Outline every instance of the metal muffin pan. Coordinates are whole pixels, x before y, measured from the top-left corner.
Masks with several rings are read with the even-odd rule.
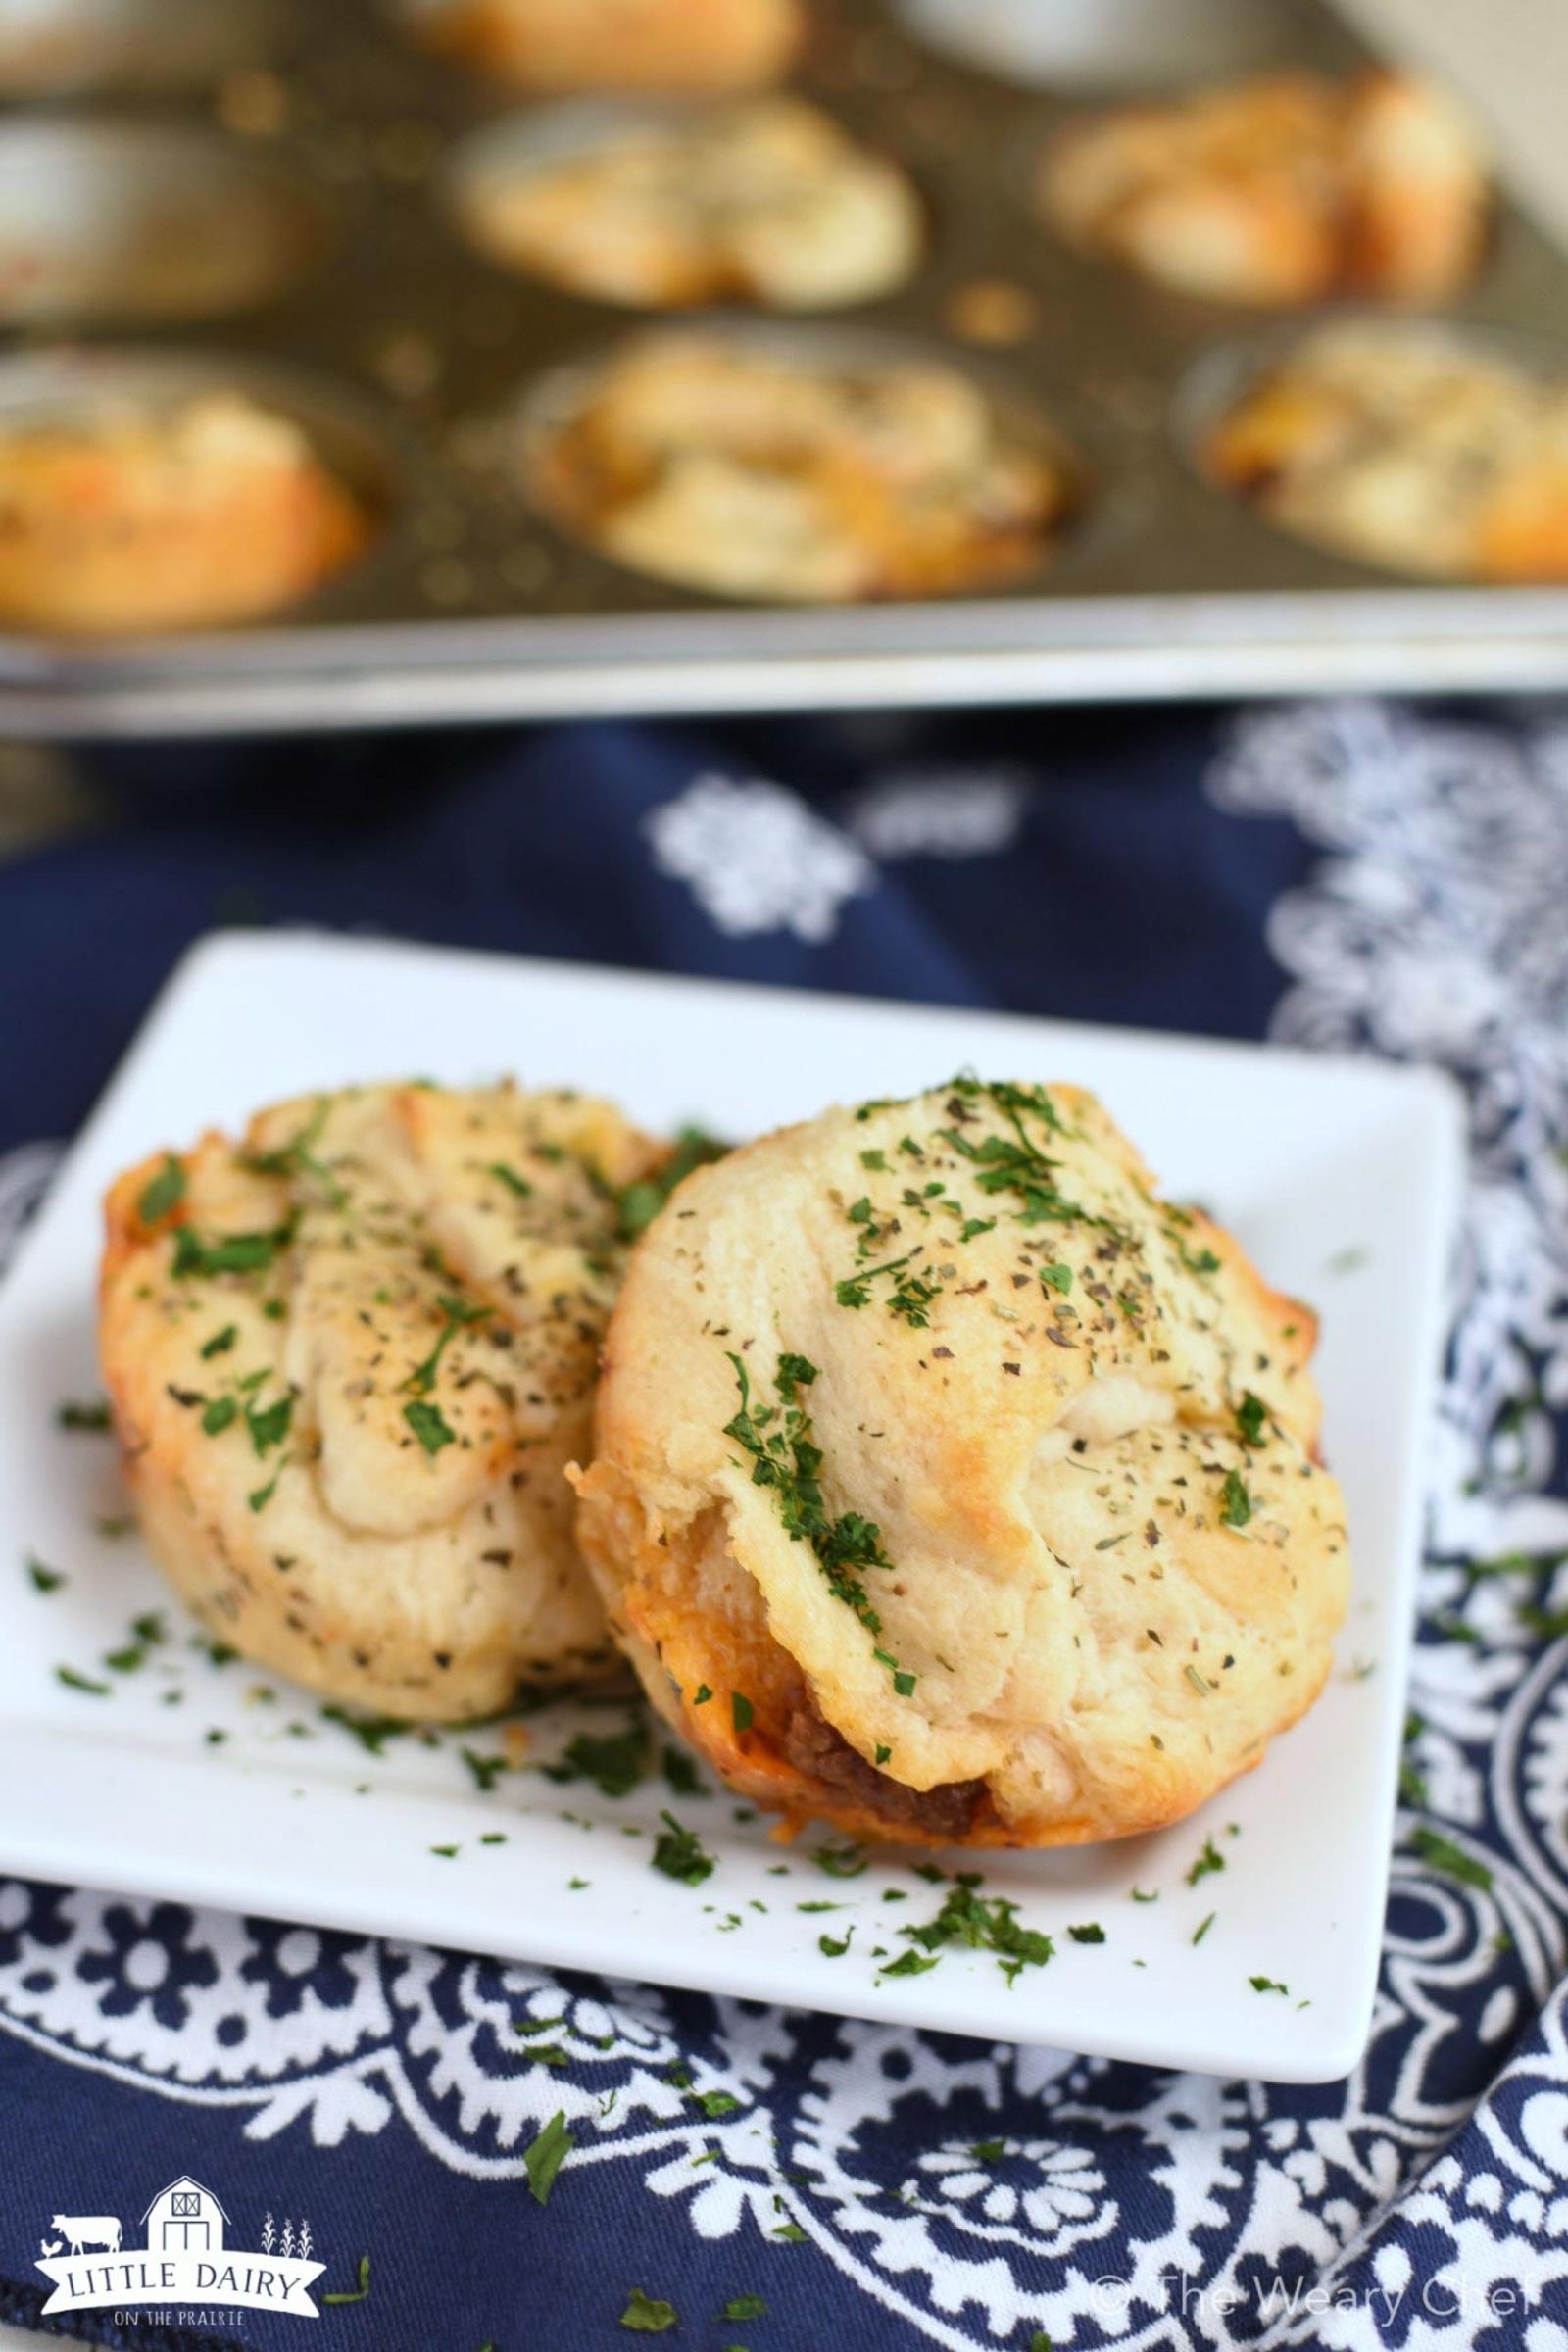
[[[58,97],[85,90],[178,90],[205,84],[235,64],[253,63],[265,53],[276,21],[272,0],[0,0],[0,97]]]
[[[200,317],[55,313],[23,328],[28,344],[69,333],[79,383],[128,327],[138,348],[222,373],[272,366],[364,419],[388,515],[374,553],[319,596],[268,628],[88,648],[0,636],[0,722],[20,732],[88,735],[394,724],[550,714],[1266,693],[1362,686],[1526,689],[1568,684],[1568,590],[1411,586],[1292,540],[1200,479],[1186,455],[1195,381],[1272,327],[1267,317],[1170,296],[1066,248],[1034,215],[1031,161],[1076,107],[1125,86],[1131,0],[1071,7],[1079,42],[1070,89],[1042,88],[956,62],[920,38],[888,0],[814,0],[812,42],[792,83],[906,170],[924,201],[931,232],[921,269],[895,295],[832,317],[838,328],[946,349],[1081,456],[1093,495],[1040,576],[986,599],[820,610],[742,607],[644,580],[576,543],[528,507],[516,471],[496,462],[508,427],[621,335],[693,324],[691,314],[629,314],[518,277],[476,252],[452,215],[451,178],[468,141],[520,113],[516,91],[425,56],[400,24],[395,0],[272,0],[249,52],[201,90],[10,107],[0,137],[108,122],[244,164],[300,209],[286,268]],[[1568,263],[1517,210],[1503,206],[1487,270],[1446,316],[1460,325],[1539,333],[1568,327]],[[1026,293],[1017,339],[983,354],[950,332],[969,289],[997,281]],[[1288,10],[1295,58],[1335,72],[1366,55],[1334,16],[1307,0]],[[232,228],[243,211],[215,190],[204,202]],[[29,13],[83,11],[88,0],[29,0]],[[1099,90],[1089,67],[1097,20],[1105,27]],[[1244,0],[1178,0],[1220,17]],[[903,0],[932,22],[958,10]],[[188,0],[119,0],[142,13]],[[0,252],[8,232],[0,169]]]

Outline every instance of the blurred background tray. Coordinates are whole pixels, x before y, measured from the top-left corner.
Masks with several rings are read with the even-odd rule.
[[[833,320],[936,342],[1040,408],[1086,454],[1101,490],[1086,518],[1040,578],[1001,597],[830,610],[738,607],[636,578],[541,521],[498,463],[499,425],[537,377],[636,328],[640,318],[505,273],[463,241],[448,204],[449,173],[466,139],[526,103],[515,93],[425,56],[399,28],[396,0],[249,0],[217,16],[192,8],[191,89],[59,90],[18,96],[0,119],[0,226],[45,211],[56,239],[101,234],[114,215],[115,172],[183,172],[213,231],[197,300],[166,271],[118,269],[108,302],[83,306],[69,260],[12,304],[24,365],[80,379],[127,350],[239,382],[289,369],[327,448],[353,448],[388,490],[391,522],[372,557],[277,625],[88,649],[0,636],[0,725],[33,735],[214,733],[570,714],[1256,694],[1361,687],[1527,690],[1568,685],[1568,590],[1408,586],[1291,540],[1197,478],[1181,448],[1182,396],[1196,368],[1279,331],[1269,316],[1173,297],[1071,253],[1033,218],[1030,159],[1070,111],[1098,92],[1157,77],[1160,59],[1117,40],[1124,0],[1050,0],[1050,19],[1096,26],[1104,64],[1069,77],[1050,55],[1045,87],[959,63],[917,31],[1016,21],[1020,11],[919,0],[817,0],[818,30],[795,82],[868,142],[905,162],[930,208],[926,263],[902,292]],[[1317,0],[1186,0],[1213,29],[1183,57],[1191,80],[1290,60],[1341,71],[1367,51]],[[1446,314],[1461,323],[1568,335],[1568,261],[1512,201],[1479,279]],[[970,354],[947,332],[955,293],[998,276],[1029,291],[1036,322],[1006,351]]]

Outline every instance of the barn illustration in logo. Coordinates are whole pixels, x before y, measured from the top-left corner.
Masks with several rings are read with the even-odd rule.
[[[122,2221],[117,2215],[53,2213],[37,2265],[56,2289],[44,2307],[44,2314],[128,2305],[221,2304],[318,2317],[308,2289],[325,2267],[313,2257],[314,2242],[308,2220],[285,2219],[279,2228],[269,2210],[260,2230],[261,2249],[251,2252],[228,2243],[235,2225],[216,2192],[186,2174],[158,2191],[141,2215],[145,2246],[125,2246]]]
[[[185,2175],[160,2192],[142,2215],[148,2249],[163,2252],[214,2251],[223,2248],[223,2228],[229,2219],[218,2198],[201,2184]]]

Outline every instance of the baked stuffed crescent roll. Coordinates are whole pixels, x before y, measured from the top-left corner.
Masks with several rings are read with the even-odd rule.
[[[1304,305],[1338,294],[1405,303],[1448,301],[1466,284],[1483,259],[1494,205],[1488,162],[1464,114],[1446,92],[1415,76],[1380,71],[1341,83],[1304,72],[1276,74],[1161,103],[1116,108],[1071,124],[1046,157],[1039,185],[1045,213],[1071,241],[1186,295],[1239,303]]]
[[[460,1720],[505,1707],[517,1686],[577,1678],[611,1662],[602,1610],[576,1554],[564,1465],[587,1445],[598,1348],[624,1256],[617,1198],[650,1175],[664,1153],[604,1102],[565,1094],[453,1092],[420,1085],[373,1087],[283,1103],[259,1114],[238,1146],[218,1133],[125,1173],[109,1193],[101,1299],[101,1358],[131,1493],[149,1547],[180,1594],[215,1632],[252,1657],[344,1702],[416,1719]]]
[[[766,1138],[687,1179],[636,1248],[609,1330],[591,1468],[578,1475],[580,1543],[619,1637],[657,1706],[750,1798],[869,1838],[1036,1846],[1111,1838],[1170,1823],[1249,1767],[1318,1694],[1347,1601],[1349,1569],[1342,1494],[1318,1459],[1312,1313],[1268,1289],[1233,1239],[1199,1213],[1161,1201],[1140,1157],[1094,1100],[1075,1089],[960,1081],[908,1102],[839,1109]]]
[[[17,420],[0,427],[0,626],[88,637],[216,627],[262,620],[317,590],[364,554],[374,534],[375,520],[357,495],[337,476],[299,422],[239,393],[216,391],[163,413],[129,404],[91,415]]]
[[[684,92],[730,91],[769,84],[787,72],[804,38],[805,23],[800,0],[429,0],[416,17],[417,31],[429,47],[533,91],[553,93],[627,89]]]

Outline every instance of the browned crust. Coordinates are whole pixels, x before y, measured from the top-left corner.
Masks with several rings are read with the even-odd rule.
[[[1136,1818],[1092,1814],[1003,1820],[983,1782],[949,1784],[918,1791],[878,1770],[824,1721],[807,1677],[753,1614],[694,1609],[690,1592],[700,1565],[726,1551],[721,1512],[675,1537],[650,1523],[625,1473],[608,1460],[566,1473],[578,1494],[578,1546],[596,1574],[616,1635],[656,1707],[706,1757],[735,1793],[784,1816],[793,1830],[813,1819],[855,1839],[939,1848],[954,1843],[979,1847],[1026,1849],[1107,1841],[1163,1829],[1188,1816],[1212,1790],[1175,1771],[1150,1785],[1149,1801]],[[1290,1729],[1318,1698],[1329,1672],[1327,1660],[1317,1678],[1300,1678],[1292,1710],[1277,1721],[1272,1738]],[[743,1692],[753,1711],[747,1728],[738,1727],[731,1702]],[[1265,1739],[1240,1769],[1255,1769],[1272,1741]]]

